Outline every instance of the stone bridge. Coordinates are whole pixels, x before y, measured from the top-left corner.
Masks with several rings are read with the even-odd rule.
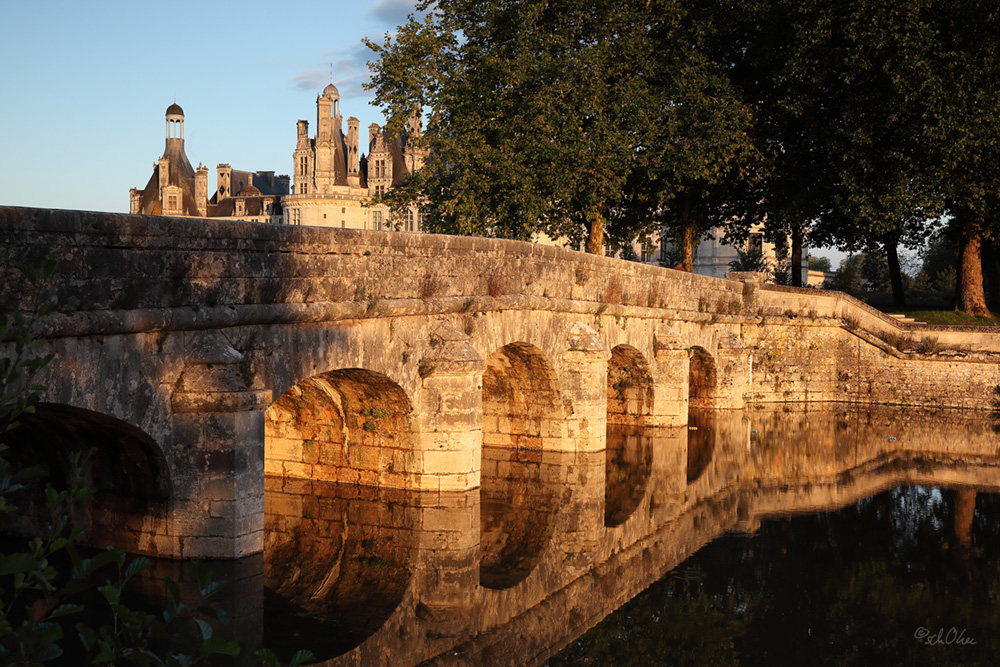
[[[98,447],[89,472],[98,491],[89,529],[90,540],[115,543],[133,551],[173,557],[235,558],[263,550],[265,475],[448,495],[481,488],[484,498],[526,464],[569,466],[604,452],[608,425],[686,426],[690,407],[739,409],[751,404],[830,401],[986,409],[1000,380],[1000,336],[996,331],[905,325],[839,293],[764,286],[753,273],[722,280],[527,243],[475,238],[314,228],[0,207],[0,278],[2,311],[32,313],[37,291],[13,266],[59,260],[53,280],[59,311],[31,323],[55,359],[40,375],[44,403],[17,433],[41,458],[55,462],[68,450]],[[559,497],[558,482],[541,478],[520,497],[527,507],[540,498]],[[8,333],[1,356],[12,355],[14,333]]]

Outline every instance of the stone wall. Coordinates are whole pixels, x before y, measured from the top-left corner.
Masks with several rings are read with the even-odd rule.
[[[0,207],[0,283],[24,288],[11,260],[39,264],[47,258],[60,261],[58,279],[62,312],[125,311],[194,307],[207,312],[195,319],[203,324],[232,313],[227,306],[264,305],[344,304],[352,307],[330,311],[364,315],[382,300],[515,295],[550,298],[557,309],[561,299],[695,312],[738,309],[743,295],[741,284],[535,244],[468,237],[347,230],[71,211]],[[318,309],[283,308],[247,311],[234,319],[243,321],[252,314],[265,319],[284,319],[295,313],[318,319],[324,314]],[[0,306],[3,310],[28,307],[23,289],[5,289]],[[117,326],[156,328],[154,313],[142,313]],[[108,326],[114,320],[91,318],[91,324]],[[171,321],[171,329],[184,325]]]

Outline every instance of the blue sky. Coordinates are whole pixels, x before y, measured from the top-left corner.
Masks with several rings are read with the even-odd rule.
[[[147,1],[24,0],[4,2],[4,36],[0,43],[0,101],[0,204],[127,212],[129,187],[144,187],[165,144],[164,111],[175,99],[185,110],[186,153],[194,166],[201,162],[210,168],[209,188],[214,192],[216,164],[228,161],[234,168],[291,173],[297,119],[309,119],[311,133],[315,124],[315,97],[332,77],[341,92],[343,117],[358,116],[363,128],[384,118],[361,87],[368,77],[366,63],[371,53],[360,41],[367,36],[380,41],[413,11],[414,0],[328,1],[315,3]]]

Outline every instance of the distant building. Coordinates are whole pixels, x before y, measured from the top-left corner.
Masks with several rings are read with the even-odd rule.
[[[411,141],[421,136],[420,117],[414,116],[402,136],[389,137],[376,123],[369,126],[367,156],[360,154],[359,119],[350,116],[347,121],[347,135],[344,136],[339,91],[331,82],[317,98],[317,124],[315,137],[309,137],[308,120],[298,120],[296,146],[293,153],[294,173],[293,191],[284,200],[284,222],[291,224],[379,230],[399,227],[406,231],[420,231],[419,209],[414,205],[403,220],[389,220],[389,209],[384,206],[366,206],[372,198],[381,195],[423,166],[426,154]]]
[[[744,245],[739,248],[725,243],[725,230],[721,227],[712,227],[709,236],[698,241],[694,249],[693,258],[693,272],[703,275],[724,278],[726,273],[734,270],[730,265],[738,259],[738,251],[759,254],[772,272],[782,262],[787,266],[788,258],[783,261],[779,258],[781,251],[772,243],[766,242],[762,231],[753,231]],[[632,249],[634,258],[643,263],[673,268],[680,263],[679,249],[665,236],[658,245],[635,243]],[[800,268],[803,285],[818,286],[823,283],[824,273],[808,270],[808,255],[807,248],[803,246],[802,263]],[[784,254],[790,254],[786,248]]]
[[[289,177],[285,175],[275,176],[273,171],[249,172],[232,169],[228,163],[217,166],[217,189],[210,199],[208,195],[208,168],[200,164],[197,169],[193,169],[185,153],[184,144],[184,111],[178,104],[174,103],[166,109],[166,143],[163,155],[153,166],[153,172],[144,189],[130,188],[130,213],[182,217],[222,218],[264,222],[281,222],[283,218],[281,198],[288,193]]]

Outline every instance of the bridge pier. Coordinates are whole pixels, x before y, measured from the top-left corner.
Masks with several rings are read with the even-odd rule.
[[[433,331],[431,351],[420,361],[418,373],[421,377],[420,411],[418,417],[420,437],[420,470],[413,475],[412,487],[425,490],[463,491],[479,487],[481,482],[482,406],[482,379],[485,363],[470,343],[468,336],[450,326],[442,326]]]
[[[688,418],[689,355],[683,340],[677,331],[668,327],[659,326],[654,337],[653,381],[654,385],[654,400],[650,417],[650,425],[665,427],[686,426]]]
[[[606,440],[607,408],[607,368],[611,353],[594,330],[577,320],[570,327],[568,333],[568,346],[562,358],[561,371],[561,392],[568,407],[566,417],[566,447],[575,452],[597,452],[605,450]]]
[[[175,436],[173,448],[173,479],[175,492],[167,524],[168,535],[152,538],[158,554],[184,558],[237,558],[262,551],[264,528],[264,411],[270,403],[271,391],[249,388],[241,372],[242,355],[219,336],[196,339],[190,347],[184,368],[171,397],[173,429]]]
[[[716,408],[741,409],[745,407],[751,390],[750,381],[750,366],[751,352],[736,333],[727,331],[720,338],[718,346],[716,404]]]

